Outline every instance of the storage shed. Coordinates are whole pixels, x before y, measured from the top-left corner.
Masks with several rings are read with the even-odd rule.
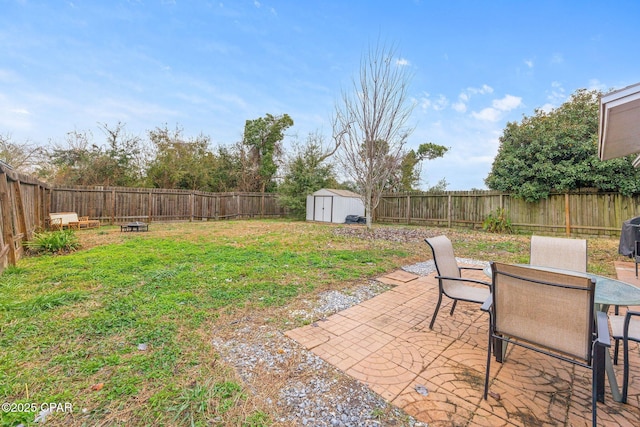
[[[337,223],[345,223],[347,215],[351,215],[364,216],[365,212],[364,204],[359,195],[353,192],[347,190],[327,189],[321,189],[307,196],[306,207],[306,220]]]

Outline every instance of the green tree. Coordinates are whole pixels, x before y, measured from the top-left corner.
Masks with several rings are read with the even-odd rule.
[[[150,185],[157,188],[171,188],[195,190],[209,190],[211,181],[210,173],[214,167],[214,156],[209,150],[209,137],[202,135],[195,138],[185,139],[182,135],[182,129],[178,127],[171,132],[166,125],[149,131],[149,138],[156,150],[155,158],[150,161],[147,171],[147,180]]]
[[[104,155],[99,156],[97,168],[102,176],[108,179],[111,183],[104,185],[127,186],[136,186],[142,184],[143,173],[145,165],[141,138],[126,132],[124,123],[118,122],[116,126],[112,127],[105,123],[99,125],[99,128],[106,137],[106,144],[102,151]]]
[[[240,147],[243,174],[240,183],[241,191],[274,191],[276,187],[274,178],[278,169],[277,161],[282,154],[282,141],[286,130],[295,123],[287,113],[279,116],[268,114],[264,117],[246,121],[243,137]]]
[[[306,196],[322,188],[334,188],[338,187],[334,172],[334,166],[326,160],[331,155],[324,148],[323,137],[317,133],[311,133],[303,145],[293,144],[293,154],[285,165],[285,172],[282,183],[278,186],[279,199],[282,205],[287,207],[292,215],[298,218],[304,218],[306,211]]]
[[[446,191],[447,187],[449,184],[446,180],[446,178],[442,178],[434,185],[428,188],[427,191],[429,193],[440,193]]]
[[[216,153],[212,158],[212,166],[209,172],[210,180],[209,187],[209,191],[216,192],[232,192],[238,190],[240,180],[242,173],[242,165],[240,157],[237,151],[232,147],[219,146]]]
[[[100,129],[107,138],[106,144],[102,145],[95,144],[92,131],[79,131],[75,130],[67,133],[65,145],[55,144],[47,154],[50,164],[40,168],[38,173],[40,177],[54,183],[72,185],[136,186],[140,184],[142,177],[142,154],[140,138],[127,133],[124,124],[119,123],[114,127],[110,127],[106,124],[101,124]]]
[[[399,175],[393,181],[389,190],[402,192],[415,190],[420,181],[421,165],[424,160],[430,160],[442,157],[448,151],[447,147],[431,143],[420,144],[417,150],[409,150],[404,157],[397,172]],[[393,185],[394,181],[396,184],[395,188]]]
[[[600,190],[619,191],[623,194],[630,195],[640,192],[640,171],[632,167],[633,156],[601,162],[597,157],[599,92],[580,89],[571,95],[570,99],[558,108],[548,112],[537,109],[532,117],[524,117],[520,123],[512,122],[508,123],[500,140],[500,148],[485,182],[490,189],[510,192],[529,201],[536,201],[547,197],[551,191],[566,191],[583,188],[595,188]]]

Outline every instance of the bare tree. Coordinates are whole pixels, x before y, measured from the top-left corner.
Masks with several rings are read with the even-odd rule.
[[[0,134],[0,160],[20,172],[28,174],[33,174],[36,168],[43,160],[43,149],[27,141],[21,143],[12,141],[12,137],[8,134],[4,135]]]
[[[372,213],[379,202],[381,193],[393,177],[393,171],[399,167],[404,157],[404,146],[412,130],[406,125],[414,106],[408,103],[408,87],[410,79],[407,68],[396,59],[396,48],[378,44],[367,51],[361,60],[359,79],[353,78],[353,92],[343,92],[340,101],[336,106],[333,121],[333,135],[339,148],[337,152],[337,159],[344,171],[358,186],[365,205],[367,227],[371,229]]]

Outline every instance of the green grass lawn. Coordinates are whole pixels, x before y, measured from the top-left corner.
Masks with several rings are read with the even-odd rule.
[[[49,255],[22,258],[17,267],[9,267],[0,278],[0,394],[4,403],[71,403],[74,413],[55,413],[47,421],[47,425],[232,425],[259,426],[273,423],[271,409],[253,399],[229,366],[225,366],[211,344],[212,331],[220,320],[258,311],[268,316],[272,310],[329,289],[344,289],[402,266],[431,258],[427,245],[422,242],[401,243],[335,235],[336,226],[280,221],[233,221],[198,223],[152,224],[148,233],[120,233],[116,226],[78,232],[83,249],[67,255]],[[528,261],[528,236],[499,236],[477,232],[436,229],[451,236],[458,256],[509,262]],[[602,274],[613,274],[612,260],[616,258],[617,239],[590,239],[590,268]],[[2,426],[32,425],[37,412],[4,412],[0,412]],[[295,319],[274,318],[283,329],[298,326]]]

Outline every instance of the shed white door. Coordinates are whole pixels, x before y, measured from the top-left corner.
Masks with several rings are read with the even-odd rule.
[[[333,197],[329,196],[314,196],[314,220],[316,221],[331,222],[332,218],[331,219],[332,205]]]

